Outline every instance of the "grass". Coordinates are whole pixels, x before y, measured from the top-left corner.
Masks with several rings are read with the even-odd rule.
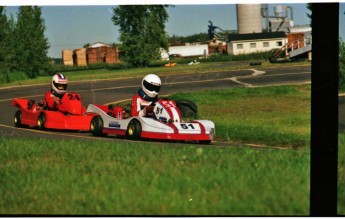
[[[340,133],[338,136],[338,214],[341,215],[345,215],[345,204],[344,206],[345,200],[345,133]]]
[[[272,146],[297,147],[302,147],[310,145],[310,85],[302,85],[300,86],[285,86],[257,88],[246,88],[204,91],[196,93],[184,93],[172,95],[171,98],[176,99],[181,99],[186,98],[198,103],[199,109],[199,118],[203,119],[208,118],[215,122],[216,126],[217,140],[224,141],[244,143],[263,144]]]
[[[95,141],[77,140],[55,141],[40,139],[17,139],[0,137],[0,197],[0,214],[48,214],[99,215],[307,215],[309,211],[309,150],[257,150],[233,147],[223,148],[172,145],[168,144],[142,143],[123,141]]]
[[[240,215],[309,215],[310,154],[308,145],[310,117],[309,119],[310,85],[220,90],[203,92],[176,94],[173,98],[189,98],[198,104],[200,118],[208,118],[215,122],[218,138],[232,142],[258,143],[288,147],[292,146],[301,148],[298,150],[284,149],[273,149],[259,150],[243,147],[200,147],[196,145],[164,144],[157,144],[153,142],[106,141],[102,139],[53,141],[40,138],[20,138],[0,137],[0,214],[62,214],[85,215]]]

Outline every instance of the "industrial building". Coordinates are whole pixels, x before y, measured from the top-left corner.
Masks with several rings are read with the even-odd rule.
[[[169,55],[173,55],[181,57],[185,57],[202,56],[207,56],[209,52],[208,49],[208,45],[206,44],[184,44],[186,45],[178,46],[170,46],[169,49]]]
[[[252,33],[242,34],[230,35],[228,38],[229,42],[227,44],[227,49],[228,53],[234,55],[247,54],[259,52],[265,52],[270,51],[273,49],[279,49],[287,43],[287,38],[284,32],[273,32],[271,33]]]
[[[234,35],[229,35],[227,43],[227,52],[232,55],[245,54],[275,50],[277,51],[272,58],[274,59],[279,57],[290,58],[296,57],[307,54],[310,61],[311,59],[311,46],[312,42],[311,31],[311,27],[294,27],[293,16],[293,8],[289,6],[279,5],[274,7],[274,14],[269,14],[269,8],[267,4],[236,4],[237,18],[237,23],[238,33]],[[265,22],[265,27],[261,24]]]
[[[310,26],[294,26],[293,15],[293,8],[286,5],[278,5],[273,7],[273,15],[269,10],[268,4],[236,4],[237,26],[237,32],[229,34],[229,31],[225,31],[209,22],[209,35],[213,34],[213,38],[205,42],[194,42],[169,46],[168,51],[161,49],[161,59],[168,60],[170,56],[187,57],[205,57],[215,54],[224,54],[235,55],[255,53],[271,51],[275,51],[271,61],[282,57],[289,59],[295,57],[307,56],[310,61],[311,59],[312,38]],[[105,63],[116,63],[120,61],[119,52],[118,48],[99,42],[85,48],[70,50],[62,50],[63,65],[70,65],[85,66],[90,64]]]
[[[235,55],[255,53],[271,51],[276,51],[273,58],[277,58],[282,57],[287,58],[298,57],[302,55],[308,56],[311,61],[311,47],[312,39],[310,26],[294,26],[293,17],[293,8],[285,5],[280,5],[274,6],[273,13],[270,13],[269,8],[267,4],[236,4],[237,26],[237,32],[229,34],[230,31],[225,31],[219,27],[213,25],[212,21],[209,21],[208,31],[210,36],[214,38],[206,42],[193,42],[193,44],[177,45],[170,45],[168,53],[163,57],[174,56],[188,57],[191,56],[209,56],[217,53],[220,54],[226,53],[230,55]]]

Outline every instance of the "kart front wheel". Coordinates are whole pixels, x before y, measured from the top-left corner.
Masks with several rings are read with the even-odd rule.
[[[103,127],[103,121],[101,117],[102,116],[96,115],[98,116],[94,116],[91,121],[90,126],[90,132],[91,132],[93,136],[106,136],[106,135],[102,133]]]
[[[23,127],[22,122],[22,114],[20,110],[16,111],[16,112],[14,116],[14,125],[17,127]]]
[[[131,140],[139,140],[141,136],[141,132],[142,130],[140,122],[138,120],[134,119],[135,120],[132,120],[129,124],[127,128],[127,138]]]
[[[45,114],[41,113],[38,117],[37,122],[38,129],[42,129],[41,130],[45,129],[45,126],[46,118]]]

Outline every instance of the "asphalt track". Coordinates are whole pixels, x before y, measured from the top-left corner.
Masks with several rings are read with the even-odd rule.
[[[202,73],[162,76],[162,87],[160,93],[161,96],[167,95],[178,92],[196,92],[202,90],[242,87],[250,87],[310,83],[311,79],[311,65],[297,65],[292,67],[264,68],[257,69],[251,68],[243,70]],[[13,116],[18,108],[11,106],[11,100],[18,97],[39,100],[44,98],[44,93],[51,88],[49,84],[40,85],[20,86],[6,88],[0,88],[0,136],[7,136],[24,138],[28,137],[33,138],[70,139],[72,138],[102,141],[128,141],[123,139],[119,139],[112,136],[104,138],[94,137],[89,133],[58,131],[42,131],[30,128],[29,129],[15,128],[13,124]],[[70,82],[68,90],[81,94],[83,105],[86,106],[92,103],[103,104],[107,104],[131,99],[136,93],[140,86],[142,78],[128,78],[126,79],[103,80],[76,82]],[[341,112],[345,112],[345,95],[339,98],[339,128],[345,129],[345,118]],[[229,146],[229,143],[215,142],[210,146]],[[245,145],[259,149],[267,147],[260,145]]]

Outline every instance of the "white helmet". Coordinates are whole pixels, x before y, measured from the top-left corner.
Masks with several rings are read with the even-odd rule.
[[[160,91],[161,85],[161,80],[157,75],[153,74],[149,74],[144,77],[142,81],[142,89],[145,93],[148,96],[152,98],[156,97],[157,96],[159,91]]]
[[[66,77],[62,74],[55,74],[52,79],[51,87],[57,94],[61,95],[65,93],[66,93],[67,86],[68,82],[67,77]]]

